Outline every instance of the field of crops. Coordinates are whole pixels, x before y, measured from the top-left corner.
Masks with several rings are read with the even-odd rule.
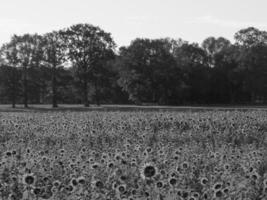
[[[200,200],[205,199],[262,200],[267,199],[267,111],[210,111],[197,113],[185,112],[58,112],[0,113],[0,199],[20,199],[39,200],[43,199],[60,200],[68,199],[75,200],[83,199],[102,200],[146,200]]]

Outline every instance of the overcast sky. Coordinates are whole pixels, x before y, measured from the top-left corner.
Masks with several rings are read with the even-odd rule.
[[[35,33],[43,33],[62,28],[67,27],[76,23],[88,23],[99,26],[107,32],[111,32],[114,39],[118,46],[125,45],[129,45],[130,41],[138,37],[159,38],[164,37],[181,38],[193,42],[202,42],[207,36],[224,36],[232,41],[234,33],[241,29],[250,26],[254,26],[260,29],[267,30],[267,0],[0,0],[0,44],[8,42],[12,34]]]

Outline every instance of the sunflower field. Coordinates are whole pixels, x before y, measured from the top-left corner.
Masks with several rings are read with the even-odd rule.
[[[1,112],[0,117],[0,200],[41,200],[45,199],[56,200],[205,200],[267,200],[267,111],[217,111],[195,112],[118,112],[92,112]]]

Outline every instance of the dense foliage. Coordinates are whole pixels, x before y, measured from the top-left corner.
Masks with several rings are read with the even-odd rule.
[[[217,112],[186,113],[164,112],[93,112],[87,113],[81,112],[21,113],[1,113],[0,118],[0,195],[1,199],[49,199],[53,200],[76,199],[96,199],[117,200],[122,199],[137,200],[167,200],[176,199],[180,200],[221,199],[267,199],[267,133],[267,113],[259,111],[236,112]]]
[[[189,104],[246,104],[265,103],[267,98],[267,32],[251,27],[239,31],[234,35],[235,41],[234,45],[224,37],[217,38],[211,37],[204,40],[202,44],[190,43],[181,39],[177,40],[169,38],[155,39],[137,38],[128,46],[121,47],[117,49],[111,35],[98,27],[88,24],[77,24],[68,28],[41,35],[26,34],[21,36],[13,35],[12,40],[1,47],[0,68],[0,103],[12,103],[13,107],[18,103],[24,103],[25,108],[30,103],[51,103],[56,108],[58,103],[82,103],[87,107],[91,103],[110,103],[115,104],[120,103],[180,105]]]

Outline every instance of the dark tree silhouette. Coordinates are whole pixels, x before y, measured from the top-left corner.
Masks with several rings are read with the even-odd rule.
[[[163,104],[167,104],[169,97],[173,91],[171,91],[171,84],[177,84],[171,81],[179,77],[172,78],[180,71],[176,67],[175,62],[170,49],[171,46],[168,42],[168,40],[160,39],[156,40],[144,39],[135,39],[128,48],[124,47],[120,49],[119,66],[120,64],[120,78],[119,82],[124,91],[126,91],[129,95],[129,99],[137,103],[144,102],[158,103]]]
[[[214,67],[215,63],[215,55],[219,53],[225,49],[231,46],[231,42],[228,40],[222,37],[217,38],[217,39],[213,37],[208,37],[210,38],[205,39],[202,44],[202,47],[206,52],[209,58],[209,65],[210,67]]]
[[[77,24],[65,29],[45,34],[41,36],[36,34],[14,35],[9,42],[3,45],[0,51],[0,103],[12,103],[13,108],[18,103],[23,103],[26,108],[29,103],[51,103],[52,97],[52,107],[57,107],[58,103],[82,103],[89,107],[89,101],[95,102],[98,106],[102,103],[119,103],[179,105],[190,104],[244,104],[267,103],[267,32],[253,27],[240,30],[234,35],[235,39],[234,45],[224,37],[210,37],[204,40],[201,45],[194,43],[190,43],[181,39],[176,40],[171,38],[151,39],[136,39],[128,46],[121,47],[117,53],[115,49],[115,43],[110,34],[96,26],[88,24]]]
[[[2,84],[3,91],[2,89],[3,95],[5,95],[11,103],[13,108],[17,107],[16,106],[16,103],[18,99],[20,94],[21,82],[21,76],[20,69],[15,67],[10,66],[3,64],[0,69],[0,81]]]
[[[244,47],[249,47],[254,46],[260,44],[262,44],[267,45],[267,33],[266,31],[262,31],[258,29],[253,27],[248,27],[250,28],[242,29],[235,34],[234,37],[236,41],[237,44]]]
[[[31,67],[38,67],[40,63],[42,54],[41,44],[42,44],[41,36],[40,36],[36,34],[34,35],[26,34],[22,36],[20,36],[14,35],[9,43],[3,46],[2,53],[3,56],[8,65],[15,67],[20,67],[22,68],[23,86],[24,107],[27,108],[28,106],[28,84],[29,80],[28,71]]]
[[[83,93],[83,98],[84,106],[89,107],[88,94],[88,90],[89,76],[93,69],[93,68],[98,66],[101,61],[106,60],[107,55],[110,55],[110,52],[114,52],[115,44],[110,34],[106,32],[98,27],[92,25],[86,24],[78,24],[66,29],[60,32],[63,36],[68,49],[68,57],[72,63],[76,70],[76,77],[80,80]]]
[[[45,64],[51,69],[51,77],[52,97],[52,107],[58,107],[57,99],[58,97],[57,85],[58,85],[57,81],[58,73],[57,75],[58,69],[57,71],[58,67],[62,66],[66,60],[66,50],[62,36],[59,32],[55,32],[48,33],[43,36],[44,47],[43,47]]]

